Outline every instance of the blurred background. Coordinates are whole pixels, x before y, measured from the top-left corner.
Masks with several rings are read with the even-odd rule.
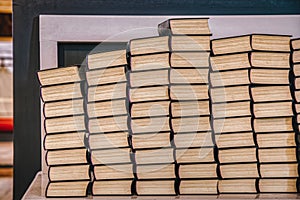
[[[12,0],[1,0],[0,3],[0,199],[12,199],[13,169],[13,105],[13,65],[12,36]]]

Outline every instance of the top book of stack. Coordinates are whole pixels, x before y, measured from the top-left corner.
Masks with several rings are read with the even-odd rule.
[[[210,28],[209,30],[208,18],[191,18],[187,19],[181,18],[179,19],[169,19],[165,21],[158,25],[158,29],[159,35],[207,35],[211,35]]]

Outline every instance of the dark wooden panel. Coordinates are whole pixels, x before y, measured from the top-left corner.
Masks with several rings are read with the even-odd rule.
[[[192,0],[124,0],[120,1],[104,0],[91,0],[87,1],[77,0],[14,0],[13,7],[14,13],[13,17],[14,53],[14,112],[14,162],[15,166],[14,171],[14,199],[20,199],[28,187],[37,172],[41,169],[40,122],[40,110],[39,87],[36,75],[36,72],[39,68],[39,57],[38,16],[41,14],[81,14],[104,15],[108,14],[115,15],[198,15],[257,14],[300,14],[300,0]]]

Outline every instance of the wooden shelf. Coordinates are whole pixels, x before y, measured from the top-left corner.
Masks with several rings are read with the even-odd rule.
[[[80,200],[93,199],[98,200],[102,199],[111,200],[129,200],[133,199],[142,200],[156,200],[154,199],[161,200],[176,200],[180,199],[184,200],[193,199],[191,200],[202,199],[276,199],[300,199],[300,194],[224,194],[220,195],[191,195],[169,196],[96,196],[90,196],[83,198],[68,198],[68,200]],[[40,172],[38,172],[35,178],[31,184],[27,191],[23,197],[23,199],[38,200],[47,199],[44,194],[45,194],[45,189],[47,185],[48,179],[47,174]],[[59,200],[65,198],[49,198],[52,200]]]

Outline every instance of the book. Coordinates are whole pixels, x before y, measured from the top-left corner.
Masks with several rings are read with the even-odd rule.
[[[69,83],[61,85],[43,86],[41,89],[41,97],[44,102],[57,101],[68,100],[80,98],[83,98],[82,84],[79,82],[75,82],[77,83]]]
[[[140,102],[152,101],[165,100],[169,100],[168,87],[169,86],[159,86],[155,87],[142,87],[138,88],[130,89],[129,99],[131,103]]]
[[[49,182],[46,189],[46,193],[45,196],[48,197],[59,197],[63,198],[68,197],[86,197],[88,193],[88,190],[90,182],[88,181],[71,181],[73,182],[68,181],[66,182]]]
[[[46,162],[48,166],[61,165],[80,164],[88,164],[89,158],[89,154],[86,148],[78,148],[76,149],[72,149],[52,150],[47,151],[46,156]]]
[[[244,101],[238,101],[234,102],[218,103],[213,105],[211,115],[215,118],[235,117],[242,117],[251,116],[251,108],[250,101],[246,101],[248,100]]]
[[[252,130],[248,132],[242,132],[223,134],[224,133],[216,135],[215,136],[216,143],[219,149],[223,148],[238,147],[246,147],[255,146],[255,143]]]
[[[93,150],[91,152],[91,161],[93,165],[101,165],[106,164],[104,165],[115,164],[130,164],[131,162],[131,149],[127,147],[128,148],[113,148],[109,149]]]
[[[95,118],[89,119],[88,126],[90,134],[91,133],[104,133],[115,132],[126,131],[128,130],[127,121],[127,116],[111,116],[113,117]]]
[[[146,117],[150,117],[150,116],[154,117],[163,116],[168,116],[169,114],[170,101],[168,100],[163,100],[161,101],[149,102],[135,103],[131,104],[131,111],[130,109],[131,118]]]
[[[247,69],[242,69],[244,70],[226,71],[222,71],[220,72],[218,71],[210,73],[210,80],[212,87],[223,87],[227,86],[244,85],[250,84],[249,75],[249,70]]]
[[[133,134],[142,133],[153,133],[166,132],[170,131],[169,118],[170,117],[165,116],[163,117],[151,117],[145,118],[131,119],[131,130]]]
[[[111,84],[100,86],[102,87],[93,86],[88,88],[87,97],[87,101],[90,102],[102,101],[116,99],[126,99],[126,92],[127,84],[125,83],[114,83],[116,84]]]
[[[288,35],[278,35],[256,34],[252,34],[250,35],[238,36],[219,39],[212,40],[212,50],[215,55],[222,54],[234,53],[239,52],[247,52],[255,50],[260,51],[272,51],[289,52],[290,50],[290,36]]]
[[[103,133],[89,134],[88,139],[89,148],[92,150],[99,149],[119,148],[125,147],[129,147],[128,139],[129,135],[127,131],[120,131],[122,132]]]
[[[204,148],[193,148],[185,149],[187,148],[180,149],[176,149],[176,159],[177,163],[181,164],[184,163],[206,163],[210,162],[213,163],[215,162],[214,155],[214,148],[210,147],[211,148],[206,148],[206,147]],[[198,165],[199,167],[202,165]]]
[[[138,180],[136,183],[136,189],[137,195],[176,195],[175,188],[175,181],[173,180]]]
[[[292,121],[292,117],[281,117],[277,118],[268,118],[254,119],[254,131],[257,133],[277,132],[284,131],[293,131]]]
[[[266,179],[264,178],[259,180],[259,189],[261,193],[293,193],[297,192],[297,179],[293,178],[289,179],[278,179],[274,178]]]
[[[157,148],[167,147],[171,147],[171,145],[170,132],[159,132],[157,133],[136,134],[133,134],[131,140],[132,144],[132,148],[137,150],[138,149]],[[151,130],[150,128],[149,132]]]
[[[86,72],[86,79],[89,86],[91,86],[107,84],[119,82],[126,82],[126,75],[125,68],[124,66],[121,66],[117,67],[109,67],[101,69],[89,71]]]
[[[250,100],[249,87],[248,85],[244,85],[246,86],[241,86],[225,87],[221,87],[211,88],[210,92],[211,98],[212,103],[232,102],[243,101],[245,101]]]
[[[299,176],[298,169],[298,164],[296,163],[284,163],[276,164],[268,163],[264,163],[260,165],[260,169],[261,177],[264,178],[274,177],[283,178],[290,178],[294,177],[295,178]]]
[[[149,71],[135,72],[130,73],[130,79],[129,77],[131,87],[138,87],[155,86],[168,85],[169,83],[169,71],[167,70],[153,70]]]
[[[140,180],[146,180],[153,179],[151,180],[158,179],[174,179],[176,178],[175,169],[175,165],[173,164],[151,164],[149,165],[138,165],[136,166],[136,170],[137,178]]]
[[[92,185],[92,192],[93,196],[104,195],[131,195],[132,193],[131,189],[132,181],[133,180],[106,180],[104,181],[94,181]]]
[[[184,195],[207,194],[218,194],[218,188],[217,190],[218,180],[181,180],[179,188],[180,194]]]
[[[187,51],[185,52],[182,50],[179,51],[181,52],[172,52],[171,55],[170,62],[170,66],[173,68],[208,68],[209,66],[209,59],[210,53],[208,52],[203,52],[202,49],[198,49],[198,51],[188,52]]]
[[[289,86],[275,86],[272,85],[268,86],[259,86],[251,87],[251,95],[254,102],[264,102],[279,101],[283,101],[292,100],[291,94]]]
[[[208,116],[202,116],[198,117],[192,117],[176,118],[172,118],[171,121],[171,127],[174,132],[174,133],[193,132],[209,131],[211,130],[210,121],[210,117]]]
[[[75,131],[77,132],[65,133],[51,134],[47,134],[44,139],[44,149],[48,150],[63,149],[76,148],[80,148],[85,147],[85,143],[84,142],[86,137],[86,133],[84,130],[83,132]]]
[[[292,103],[293,102],[272,102],[270,103],[254,103],[253,106],[253,112],[255,117],[258,118],[274,117],[278,117],[293,116]],[[277,109],[274,109],[275,108]]]
[[[173,84],[208,84],[208,73],[209,69],[208,68],[190,69],[185,69],[179,68],[181,69],[171,69],[170,72],[170,83]]]
[[[76,66],[71,66],[69,67],[59,68],[55,68],[51,69],[38,71],[37,74],[38,78],[40,82],[40,85],[45,86],[55,85],[62,84],[70,83],[79,82],[83,79],[82,75],[84,72],[85,71],[81,71],[80,67]]]
[[[255,162],[257,161],[256,154],[256,148],[254,147],[251,147],[247,148],[239,148],[223,149],[219,150],[218,155],[218,156],[220,163],[242,163],[251,162]]]
[[[127,65],[126,54],[126,50],[117,50],[113,51],[98,53],[89,54],[87,57],[88,68],[91,70],[96,69],[105,69],[110,66],[122,66]]]
[[[246,69],[250,69],[251,67],[249,56],[249,53],[247,52],[245,53],[238,53],[222,55],[215,56],[211,56],[210,59],[211,67],[212,71],[217,71],[221,72],[222,71],[233,70]]]
[[[183,101],[188,100],[207,100],[209,99],[208,92],[208,85],[171,85],[170,88],[170,96],[171,100]]]
[[[200,132],[182,133],[178,133],[174,134],[174,140],[173,138],[174,143],[177,148],[182,148],[201,147],[212,147],[214,146],[213,141],[211,130],[206,132]]]
[[[81,115],[85,114],[84,109],[84,100],[82,99],[73,99],[75,100],[71,100],[52,102],[44,103],[43,109],[43,113],[46,118],[58,117],[63,116],[68,116]]]
[[[257,134],[256,137],[257,143],[259,147],[285,147],[296,146],[295,133],[296,132],[290,131],[292,132],[267,133]]]
[[[225,180],[219,180],[218,185],[218,189],[220,193],[257,193],[256,186],[256,179],[229,179]]]
[[[224,118],[214,119],[213,124],[213,128],[215,133],[219,134],[228,133],[243,132],[247,132],[252,131],[251,121],[251,117],[238,117],[236,118]]]
[[[115,100],[101,101],[95,102],[91,102],[87,104],[87,115],[90,117],[88,118],[105,117],[122,115],[127,115],[127,103],[126,99],[119,99]]]
[[[173,163],[174,161],[173,150],[174,152],[173,148],[161,148],[157,149],[152,149],[138,150],[134,153],[135,157],[135,163],[139,165],[140,164],[162,164]]]
[[[261,149],[263,148],[258,149],[258,155],[260,163],[264,163],[281,162],[295,162],[297,161],[296,152],[296,148],[294,147],[291,147],[287,148],[275,148]]]
[[[204,100],[202,101],[185,101],[175,102],[171,102],[171,113],[173,117],[182,117],[195,116],[199,116],[210,115],[209,105],[209,101],[208,100]]]
[[[208,24],[208,18],[188,18],[186,19],[182,18],[178,19],[174,18],[175,19],[169,19],[163,22],[158,25],[158,31],[160,35],[171,35],[169,34],[176,35],[210,35],[211,33]]]
[[[213,163],[203,164],[202,162],[201,167],[199,167],[199,164],[180,164],[179,167],[179,171],[178,169],[179,176],[181,179],[198,178],[218,178],[217,171],[217,163]]]
[[[83,115],[80,115],[76,116],[65,117],[53,118],[49,118],[45,119],[45,129],[46,133],[50,134],[51,133],[70,132],[80,131],[84,131],[86,130],[85,123],[85,116]]]
[[[133,169],[133,165],[131,163],[129,164],[122,164],[104,165],[95,165],[93,171],[95,180],[116,180],[120,179],[125,180],[125,179],[129,180],[134,178],[133,172],[134,173]]]
[[[245,178],[259,178],[258,170],[258,166],[257,163],[244,163],[240,164],[226,164],[220,165],[220,169],[221,177],[225,179],[228,178],[238,178],[236,179]]]
[[[84,164],[86,165],[79,165],[59,166],[50,166],[48,171],[49,181],[70,181],[77,180],[75,181],[84,180],[90,180],[90,165],[88,164]]]

